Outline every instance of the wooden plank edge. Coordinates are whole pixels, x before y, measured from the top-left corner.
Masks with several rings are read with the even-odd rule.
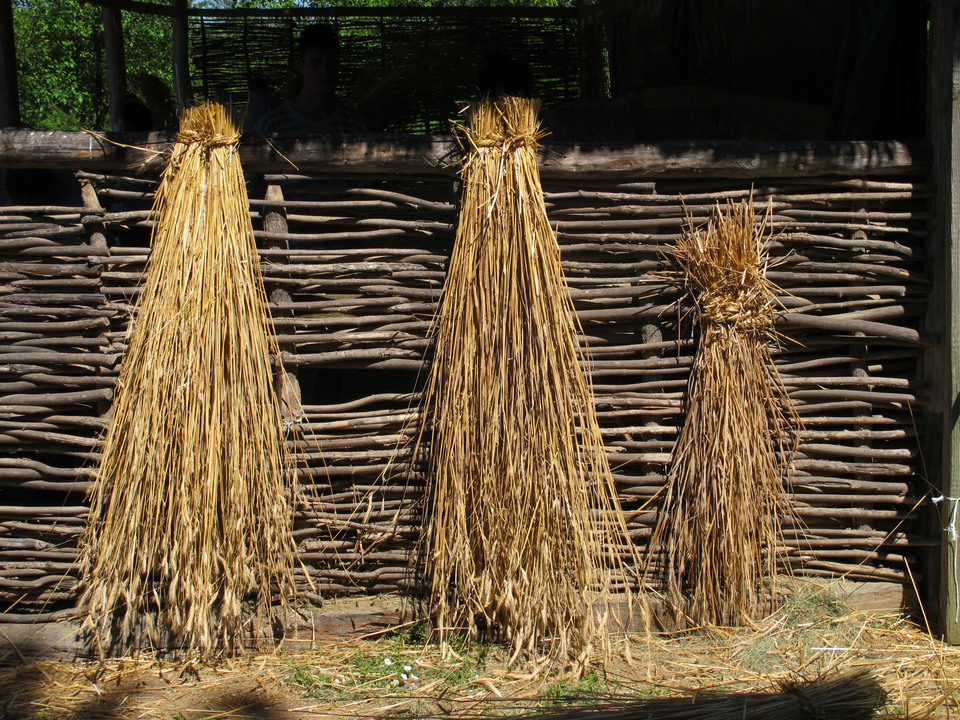
[[[287,612],[280,621],[284,634],[278,645],[288,651],[310,650],[334,640],[338,642],[374,638],[418,621],[417,609],[412,600],[395,595],[349,597],[324,601],[323,607],[305,606]],[[0,623],[0,662],[15,662],[19,659],[76,659],[90,656],[80,638],[80,620],[67,611],[66,619],[28,623]],[[823,589],[825,602],[839,601],[855,612],[870,615],[887,615],[914,614],[920,605],[912,589],[893,582],[858,582],[846,580],[828,581],[798,578],[796,592],[808,593]],[[646,615],[634,604],[632,608],[624,602],[612,609],[609,627],[611,632],[672,631],[675,627],[668,612],[655,602]],[[248,649],[270,653],[277,648],[277,641],[268,636],[273,633],[263,626],[248,643]]]
[[[777,143],[734,141],[582,144],[572,143],[544,143],[540,153],[540,172],[546,178],[622,178],[637,179],[659,177],[732,178],[905,175],[925,174],[932,158],[928,144],[891,141],[810,142]],[[447,136],[370,135],[303,139],[242,139],[239,153],[246,172],[361,174],[455,174],[462,153],[455,138]],[[0,167],[134,171],[155,174],[162,169],[173,133],[140,133],[41,131],[8,128],[0,130]]]

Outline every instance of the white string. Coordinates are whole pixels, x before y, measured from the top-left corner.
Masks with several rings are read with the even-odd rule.
[[[960,622],[960,553],[958,553],[958,508],[960,508],[960,498],[939,495],[930,499],[936,505],[946,501],[949,520],[942,530],[946,535],[948,545],[952,553],[954,569],[953,577],[955,605],[955,622]]]

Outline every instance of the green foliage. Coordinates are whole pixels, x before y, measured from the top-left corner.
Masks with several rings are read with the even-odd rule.
[[[37,129],[57,129],[104,128],[108,126],[108,99],[102,12],[98,6],[76,0],[13,0],[13,11],[21,114],[24,124]],[[127,84],[129,90],[143,99],[158,116],[153,89],[164,86],[173,88],[171,60],[171,18],[123,11]],[[201,8],[262,8],[351,6],[372,7],[405,5],[496,6],[564,7],[572,4],[574,0],[526,0],[520,4],[512,0],[328,0],[194,0],[191,6]]]
[[[191,7],[206,9],[263,9],[294,8],[302,6],[326,6],[330,3],[317,3],[298,2],[298,0],[194,0]]]
[[[106,117],[106,71],[103,57],[104,45],[100,8],[73,0],[16,0],[13,7],[22,120],[30,126],[41,129],[76,129],[81,126],[102,127]]]
[[[74,0],[15,0],[13,7],[21,114],[24,123],[38,129],[57,129],[104,128],[108,122],[108,101],[102,13],[99,7]],[[150,74],[169,86],[171,79],[171,26],[169,18],[125,12],[123,18],[128,85],[133,92],[141,92],[141,77]]]
[[[123,29],[127,78],[130,91],[142,96],[144,92],[142,76],[148,75],[161,81],[169,88],[173,88],[172,57],[172,26],[169,18],[135,13],[123,12]]]

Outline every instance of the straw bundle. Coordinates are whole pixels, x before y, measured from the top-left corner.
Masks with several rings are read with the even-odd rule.
[[[737,624],[751,621],[771,606],[761,583],[776,576],[781,517],[788,507],[784,482],[790,456],[790,430],[797,420],[770,357],[768,342],[774,339],[775,288],[766,277],[769,244],[763,221],[757,221],[751,200],[716,210],[706,229],[690,229],[673,250],[679,273],[674,276],[692,300],[700,331],[699,346],[689,380],[685,421],[673,452],[660,513],[650,548],[661,552],[668,600],[697,624]]]
[[[276,347],[248,211],[248,200],[236,148],[238,135],[223,107],[209,104],[188,109],[156,197],[150,265],[123,367],[92,501],[82,558],[83,592],[80,605],[89,613],[88,628],[100,648],[131,642],[141,633],[152,643],[171,640],[205,654],[237,647],[246,599],[255,595],[257,612],[269,612],[272,589],[284,596],[292,590],[291,465],[285,447],[280,412],[273,386],[270,356]]]
[[[536,152],[540,132],[535,101],[510,97],[473,106],[469,128],[463,128],[470,150],[462,172],[462,202],[458,230],[436,326],[436,352],[427,391],[425,429],[433,436],[432,471],[428,494],[431,512],[424,536],[432,615],[442,639],[451,629],[466,628],[470,637],[500,640],[511,647],[513,661],[521,656],[582,663],[606,623],[590,610],[597,601],[603,607],[612,568],[624,571],[613,544],[629,545],[592,403],[592,390],[579,365],[576,320],[563,275],[556,236],[549,225],[541,190]]]

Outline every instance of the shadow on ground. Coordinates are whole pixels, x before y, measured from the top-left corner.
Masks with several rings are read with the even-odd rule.
[[[684,697],[670,697],[636,700],[608,699],[589,705],[567,705],[561,709],[535,712],[525,716],[529,720],[572,720],[577,717],[599,720],[770,720],[870,720],[885,703],[886,694],[876,679],[866,672],[838,673],[808,682],[785,684],[779,693],[699,693]]]

